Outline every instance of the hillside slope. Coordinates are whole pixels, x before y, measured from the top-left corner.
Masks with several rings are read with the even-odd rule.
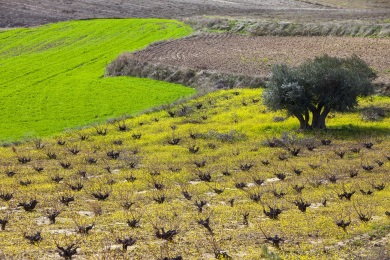
[[[135,113],[154,106],[170,102],[183,96],[193,93],[193,90],[176,85],[142,79],[126,78],[103,78],[105,65],[124,51],[132,51],[143,48],[153,42],[185,36],[192,32],[190,27],[176,21],[152,19],[148,20],[138,19],[106,19],[104,20],[90,20],[58,23],[35,28],[11,30],[0,33],[0,120],[1,124],[0,133],[0,140],[12,140],[31,135],[42,136],[62,131],[67,128],[75,127],[121,115]]]
[[[0,221],[8,221],[0,233],[0,259],[59,259],[56,243],[62,247],[75,243],[79,248],[74,259],[173,259],[181,255],[183,259],[231,259],[221,257],[223,252],[235,259],[259,259],[264,245],[285,259],[389,259],[390,197],[389,174],[390,166],[390,113],[379,121],[366,121],[361,119],[361,112],[372,106],[390,109],[390,99],[386,97],[374,97],[361,100],[357,111],[349,113],[336,113],[327,119],[328,132],[294,132],[300,126],[295,118],[284,119],[283,114],[268,112],[260,100],[262,89],[235,89],[215,92],[163,110],[96,127],[65,133],[53,138],[32,141],[9,147],[0,147]],[[32,236],[38,232],[42,241],[30,243],[26,236]],[[136,245],[129,244],[127,250],[122,250],[125,239],[134,240]],[[23,205],[35,200],[39,203],[33,208]],[[55,223],[51,224],[48,216],[58,214]]]

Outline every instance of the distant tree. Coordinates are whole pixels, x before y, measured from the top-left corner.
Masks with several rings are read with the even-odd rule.
[[[343,112],[353,109],[357,104],[357,97],[372,94],[373,90],[372,80],[377,76],[367,63],[355,55],[347,58],[332,57],[325,55],[312,60],[308,60],[296,67],[289,68],[286,64],[274,65],[271,78],[263,95],[264,103],[267,107],[274,111],[281,110],[285,110],[288,114],[297,118],[300,123],[300,129],[310,129],[308,128],[322,129],[326,128],[325,120],[330,111],[338,111]],[[310,123],[310,113],[313,117]]]

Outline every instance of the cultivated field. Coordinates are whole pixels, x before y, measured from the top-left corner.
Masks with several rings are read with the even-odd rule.
[[[211,259],[327,259],[390,260],[390,97],[377,95],[359,99],[359,106],[350,112],[329,114],[326,120],[327,130],[299,132],[299,121],[281,112],[270,112],[263,104],[261,88],[244,88],[226,89],[233,86],[263,86],[274,64],[297,65],[306,59],[325,54],[344,57],[356,54],[365,60],[379,76],[375,82],[390,91],[390,1],[383,0],[99,0],[0,0],[0,154],[0,259],[154,259],[158,260]],[[249,35],[348,35],[362,37],[253,37]],[[174,18],[182,21],[159,19],[117,19],[128,18]],[[177,82],[198,88],[193,89],[168,82]],[[140,77],[109,77],[127,75]],[[193,32],[198,29],[208,33]]]
[[[333,56],[345,57],[355,54],[365,60],[378,74],[378,82],[390,84],[390,39],[339,37],[275,37],[271,36],[259,37],[253,37],[230,34],[200,34],[200,35],[153,45],[147,48],[129,55],[124,53],[127,58],[139,61],[185,69],[207,70],[233,74],[240,74],[249,76],[268,77],[274,64],[284,63],[293,66],[299,64],[305,60],[326,54]]]
[[[30,26],[59,21],[92,18],[119,18],[138,17],[147,18],[151,17],[168,18],[187,18],[197,16],[220,16],[243,17],[254,19],[283,20],[309,22],[316,21],[365,20],[379,22],[389,18],[390,3],[386,0],[313,0],[309,1],[289,0],[231,0],[227,1],[215,0],[206,1],[202,0],[109,0],[62,0],[58,1],[46,0],[14,0],[0,2],[0,27],[13,27]]]
[[[169,20],[115,19],[68,22],[48,25],[36,28],[11,30],[0,33],[0,119],[1,123],[0,134],[0,141],[11,141],[25,137],[40,136],[45,136],[63,131],[68,128],[77,127],[93,122],[104,121],[105,119],[139,112],[154,106],[169,103],[178,98],[192,94],[193,90],[176,85],[142,79],[128,78],[104,78],[104,69],[107,64],[124,51],[132,51],[143,48],[155,41],[171,39],[188,35],[193,30],[180,22]]]
[[[239,90],[217,92],[151,113],[45,139],[40,139],[14,146],[0,148],[0,219],[3,229],[0,233],[0,257],[6,259],[61,259],[60,255],[72,255],[77,259],[278,259],[272,252],[284,259],[389,259],[390,195],[389,180],[390,161],[389,114],[379,121],[366,121],[370,105],[389,109],[389,98],[375,97],[360,100],[360,106],[355,112],[342,114],[336,113],[327,118],[328,132],[297,133],[298,123],[294,118],[284,119],[283,114],[267,112],[260,99],[262,90]]]

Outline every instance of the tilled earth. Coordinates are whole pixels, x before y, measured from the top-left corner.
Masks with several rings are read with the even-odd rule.
[[[280,37],[274,36],[254,37],[231,34],[202,34],[190,37],[156,44],[131,55],[132,59],[156,64],[167,65],[179,68],[187,68],[214,71],[252,76],[268,76],[274,64],[283,63],[290,65],[296,65],[308,59],[325,54],[344,57],[356,54],[363,59],[378,72],[378,82],[390,83],[390,43],[390,39],[339,37]]]
[[[327,20],[354,20],[361,19],[376,20],[389,18],[390,4],[387,0],[379,0],[359,1],[359,5],[352,5],[346,0],[335,2],[331,0],[300,1],[296,0],[182,0],[64,0],[54,1],[50,0],[0,0],[0,27],[14,27],[33,26],[52,22],[75,19],[100,18],[148,17],[177,18],[191,17],[205,15],[215,15],[269,19],[282,19],[312,21]]]

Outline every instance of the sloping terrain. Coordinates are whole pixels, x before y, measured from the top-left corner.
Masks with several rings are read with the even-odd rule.
[[[390,105],[389,98],[375,97],[360,100],[360,105],[356,111],[349,113],[334,113],[327,119],[328,131],[301,133],[293,131],[300,126],[295,118],[285,119],[281,113],[269,113],[261,101],[262,90],[235,89],[215,92],[162,110],[86,129],[60,134],[56,138],[38,139],[10,147],[0,147],[0,222],[5,230],[0,230],[0,259],[61,259],[58,255],[70,246],[76,259],[182,259],[237,259],[269,259],[270,255],[263,252],[266,246],[284,259],[359,259],[380,260],[389,259],[390,195],[389,171],[390,167],[389,145]],[[364,121],[361,114],[371,106],[387,109],[387,114],[378,121]]]
[[[201,34],[196,36],[155,44],[134,53],[122,55],[108,67],[108,72],[114,75],[125,75],[127,68],[123,60],[134,60],[142,64],[153,64],[159,67],[169,66],[184,71],[188,70],[218,72],[228,74],[238,74],[248,76],[264,78],[268,77],[274,64],[284,63],[291,66],[299,64],[305,60],[325,54],[344,57],[356,54],[368,63],[378,73],[377,84],[390,85],[390,39],[342,37],[280,37],[272,36],[254,37],[231,34]]]
[[[11,30],[0,33],[0,141],[19,139],[30,136],[44,136],[63,131],[68,128],[80,127],[89,123],[100,121],[110,118],[139,112],[154,106],[168,103],[194,92],[193,90],[176,85],[142,79],[126,78],[103,78],[105,65],[123,52],[132,51],[143,48],[155,41],[165,40],[185,36],[192,32],[191,28],[179,22],[170,20],[136,19],[107,19],[57,23],[36,28]]]
[[[328,0],[308,1],[282,0],[231,0],[227,1],[215,0],[210,1],[196,0],[163,0],[159,1],[151,0],[64,0],[57,1],[47,0],[14,0],[10,1],[0,0],[0,27],[13,27],[30,26],[59,21],[90,18],[129,17],[187,18],[192,16],[213,15],[248,17],[260,19],[286,19],[294,21],[301,20],[305,21],[336,20],[356,20],[360,19],[367,20],[379,20],[389,18],[390,5],[388,1],[373,0],[367,1],[351,1],[347,0],[339,1]]]

